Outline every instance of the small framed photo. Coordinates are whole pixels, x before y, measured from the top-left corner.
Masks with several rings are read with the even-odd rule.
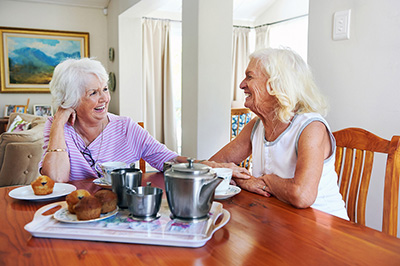
[[[41,116],[53,116],[53,110],[52,105],[34,105],[34,110],[33,110],[34,115]]]
[[[14,112],[19,113],[26,113],[27,109],[26,111],[26,106],[24,105],[15,105]]]
[[[14,112],[14,110],[16,106],[14,105],[7,105],[5,106],[4,117],[8,118],[6,117],[9,117],[12,112]]]

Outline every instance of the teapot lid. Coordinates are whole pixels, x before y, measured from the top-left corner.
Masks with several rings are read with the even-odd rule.
[[[188,163],[183,163],[172,165],[172,170],[174,171],[187,173],[196,174],[205,174],[209,172],[211,168],[211,167],[208,166],[204,164],[198,163],[194,163],[194,159],[190,158],[188,158]]]

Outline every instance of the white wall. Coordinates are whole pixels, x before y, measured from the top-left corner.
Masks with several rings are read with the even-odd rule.
[[[107,18],[103,13],[102,9],[97,9],[56,5],[33,3],[14,1],[0,0],[0,27],[15,27],[54,30],[89,32],[90,42],[90,56],[95,57],[107,67],[108,59],[107,36]],[[32,112],[32,106],[35,104],[51,104],[51,93],[0,93],[0,116],[3,116],[5,105],[10,104],[24,105],[29,97],[30,103],[29,112]]]
[[[308,61],[314,72],[318,84],[328,98],[331,108],[327,119],[334,131],[347,127],[359,127],[364,128],[382,137],[390,139],[392,135],[400,135],[400,98],[399,89],[400,57],[400,35],[398,34],[400,26],[400,2],[396,0],[377,1],[373,0],[334,0],[310,0],[309,9],[309,40]],[[381,230],[384,168],[375,169],[372,177],[367,202],[366,217],[366,225]],[[333,41],[332,36],[332,25],[334,12],[351,8],[351,35],[349,40]],[[383,158],[379,157],[378,161],[384,165]]]
[[[130,117],[136,121],[144,121],[143,116],[143,102],[141,76],[142,78],[141,50],[141,16],[145,9],[139,6],[150,5],[138,0],[127,0],[121,1],[119,0],[110,2],[108,9],[108,44],[115,49],[115,61],[108,64],[109,70],[115,72],[117,81],[116,89],[109,108],[110,112],[121,115]],[[136,4],[136,8],[130,8]]]
[[[258,17],[255,21],[253,26],[255,26],[278,21],[303,15],[308,14],[308,8],[309,0],[278,0],[273,3],[268,9],[268,10]]]
[[[184,2],[182,10],[182,66],[182,155],[203,159],[208,159],[230,141],[230,97],[232,69],[232,20],[233,2],[229,0],[198,0]],[[219,10],[223,10],[227,13],[222,17]]]

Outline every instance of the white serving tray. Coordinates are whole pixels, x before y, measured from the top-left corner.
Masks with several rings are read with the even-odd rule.
[[[47,211],[60,205],[63,208],[67,208],[66,201],[49,204],[39,209],[35,214],[33,220],[29,223],[23,227],[35,237],[54,238],[97,241],[143,244],[172,246],[187,247],[201,247],[212,237],[213,233],[224,226],[230,219],[230,213],[224,209],[222,203],[214,202],[210,211],[208,219],[199,222],[185,222],[171,219],[167,201],[163,200],[159,213],[160,218],[151,222],[137,221],[130,219],[128,210],[119,210],[118,214],[107,219],[99,221],[86,223],[65,223],[57,221],[52,215],[42,215]]]

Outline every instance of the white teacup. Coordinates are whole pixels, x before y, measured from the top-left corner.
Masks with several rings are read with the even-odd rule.
[[[213,169],[217,174],[218,177],[222,177],[225,179],[217,186],[216,191],[218,193],[224,192],[228,190],[232,176],[232,169],[226,168],[213,168]]]
[[[96,163],[96,164],[95,168],[98,173],[104,176],[104,179],[111,184],[111,171],[121,168],[126,168],[130,166],[127,163],[123,162],[105,162],[103,163]],[[100,171],[99,169],[100,167]]]

